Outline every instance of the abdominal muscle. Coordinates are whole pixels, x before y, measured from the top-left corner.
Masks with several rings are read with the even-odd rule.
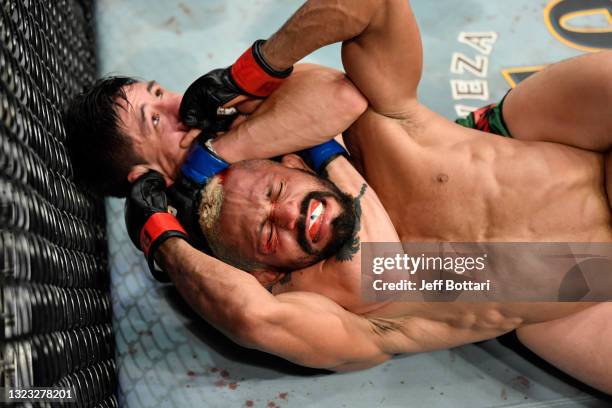
[[[602,155],[551,143],[516,141],[448,124],[422,133],[409,125],[369,112],[345,134],[345,142],[363,176],[377,193],[403,242],[484,242],[611,242],[610,211],[604,186]],[[385,336],[401,335],[390,343],[400,348],[397,352],[433,350],[491,338],[525,325],[557,319],[591,306],[587,303],[394,302],[366,312],[364,316],[370,319],[374,328],[387,324],[393,331],[385,331]]]

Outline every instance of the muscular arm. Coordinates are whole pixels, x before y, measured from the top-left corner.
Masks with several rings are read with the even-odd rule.
[[[287,68],[317,49],[329,44],[342,41],[342,61],[347,74],[359,91],[348,80],[329,70],[295,72],[260,108],[247,122],[217,140],[213,146],[224,159],[230,162],[246,159],[271,157],[309,147],[327,140],[346,129],[368,107],[363,94],[373,109],[379,113],[396,118],[406,118],[413,113],[416,100],[416,88],[420,79],[422,67],[422,48],[417,25],[407,0],[342,0],[338,1],[312,0],[305,3],[262,47],[266,61],[273,67],[280,70]]]
[[[612,112],[610,107],[612,100],[612,51],[581,56],[555,64],[521,82],[518,86],[509,93],[504,103],[503,110],[504,118],[511,133],[515,139],[555,142],[590,150],[603,152],[612,148]]]
[[[366,97],[374,111],[393,117],[403,117],[410,111],[409,106],[416,98],[416,88],[420,79],[422,67],[422,48],[417,25],[407,0],[340,0],[336,1],[312,0],[305,3],[290,19],[286,24],[267,41],[263,48],[266,60],[274,67],[280,69],[288,67],[313,51],[326,45],[342,41],[342,56],[343,64],[348,75]]]
[[[297,292],[273,296],[260,285],[253,276],[223,263],[198,251],[182,239],[169,239],[161,246],[158,258],[182,295],[197,312],[237,343],[277,355],[302,365],[337,370],[350,370],[364,368],[381,363],[391,356],[385,351],[382,338],[374,332],[368,320],[348,312],[325,297],[313,293]]]
[[[293,74],[270,97],[266,99],[248,119],[236,128],[217,138],[213,144],[220,156],[230,163],[248,159],[268,158],[296,151],[322,143],[332,138],[346,129],[366,110],[367,102],[363,96],[343,73],[333,69],[311,64],[301,64],[296,66]]]
[[[352,81],[367,98],[372,108],[380,113],[399,118],[410,115],[416,100],[416,87],[420,78],[422,65],[422,52],[419,33],[407,0],[349,0],[333,1],[311,0],[299,9],[282,28],[265,43],[263,51],[266,61],[278,70],[289,67],[309,53],[327,44],[343,41],[342,58],[345,69]],[[291,90],[290,79],[265,102],[270,108],[262,107],[263,112],[241,126],[248,131],[225,136],[235,144],[250,147],[246,140],[252,140],[258,152],[265,152],[264,157],[292,151],[321,142],[334,134],[328,132],[326,138],[320,139],[325,133],[318,131],[312,132],[313,127],[320,126],[326,120],[316,115],[292,119],[299,122],[284,121],[275,111],[284,105],[292,106],[289,100],[299,92],[310,97],[324,114],[333,111],[337,93],[327,85],[322,85],[314,79],[298,90],[298,81],[293,83],[296,88]],[[387,214],[374,191],[366,187],[365,181],[345,159],[337,159],[328,168],[330,179],[344,191],[357,198],[362,215],[353,239],[341,252],[341,256],[332,258],[325,263],[324,269],[351,271],[344,276],[360,276],[359,243],[365,241],[398,242],[399,238]],[[355,307],[355,299],[335,299],[344,307]],[[266,143],[274,137],[264,135],[271,129],[279,134],[274,142]],[[352,102],[355,112],[362,113],[366,106]],[[348,285],[347,293],[359,293],[359,287]],[[253,137],[256,131],[261,133],[261,137]],[[276,123],[286,123],[286,129]],[[354,99],[351,95],[343,100]],[[302,132],[311,132],[305,137]],[[271,149],[278,149],[272,155]]]

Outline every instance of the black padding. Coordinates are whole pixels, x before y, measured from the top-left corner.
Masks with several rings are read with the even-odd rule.
[[[4,370],[0,378],[0,387],[71,386],[81,401],[79,406],[116,407],[117,403],[114,396],[116,381],[107,260],[104,202],[101,198],[75,184],[73,170],[65,145],[66,135],[60,113],[68,100],[95,81],[96,65],[92,0],[1,0],[0,5],[0,356]]]

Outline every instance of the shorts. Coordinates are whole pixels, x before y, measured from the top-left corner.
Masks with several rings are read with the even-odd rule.
[[[506,137],[512,137],[506,126],[503,116],[502,110],[504,101],[508,93],[507,93],[498,104],[493,104],[482,107],[471,113],[467,117],[456,119],[455,122],[463,126]]]

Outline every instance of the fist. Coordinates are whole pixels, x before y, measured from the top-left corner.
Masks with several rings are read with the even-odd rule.
[[[155,254],[163,242],[172,237],[176,237],[189,240],[185,230],[174,216],[167,212],[166,184],[162,175],[153,170],[140,177],[133,185],[130,195],[126,200],[125,209],[125,221],[128,233],[132,241],[145,255],[151,272],[156,279],[163,282],[169,282],[168,276],[155,266]]]
[[[187,125],[211,132],[227,131],[240,112],[235,109],[226,109],[225,106],[239,96],[246,96],[254,98],[264,98],[270,95],[292,71],[293,67],[280,71],[275,70],[267,64],[261,52],[261,47],[266,41],[258,40],[248,50],[243,53],[233,65],[227,68],[213,70],[201,77],[191,84],[185,93],[180,108],[180,115],[183,122]]]
[[[179,112],[182,120],[187,126],[204,130],[215,133],[221,131],[227,131],[234,120],[238,115],[237,111],[227,114],[220,110],[224,105],[243,93],[243,91],[236,86],[232,80],[230,68],[213,70],[198,79],[189,86],[182,99]]]

